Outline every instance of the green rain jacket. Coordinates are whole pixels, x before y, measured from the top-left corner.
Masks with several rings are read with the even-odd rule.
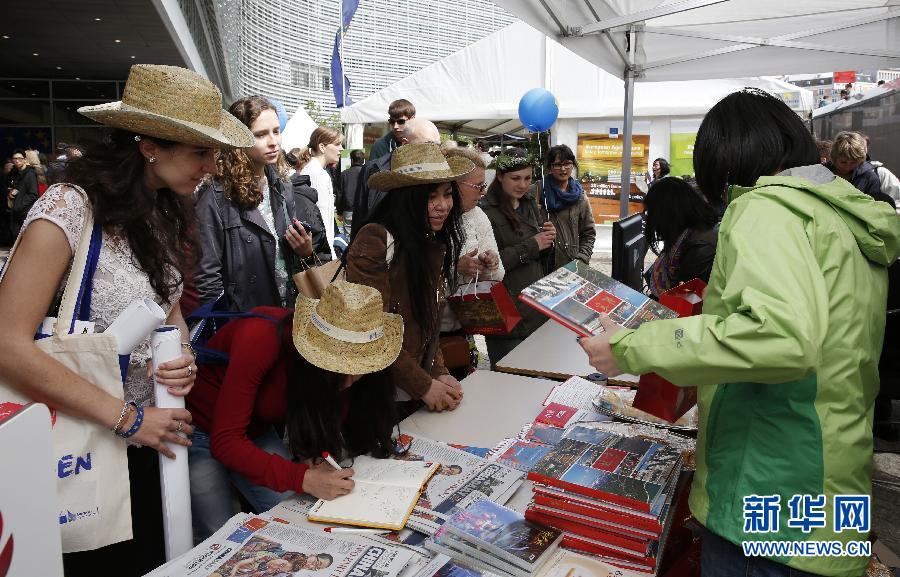
[[[699,424],[697,466],[689,502],[692,513],[707,529],[739,546],[742,541],[865,541],[868,535],[854,530],[834,531],[833,495],[871,495],[872,428],[874,400],[879,388],[878,364],[885,322],[888,265],[900,254],[900,217],[888,204],[875,201],[819,165],[792,169],[776,176],[760,178],[753,188],[734,189],[721,225],[717,252],[701,315],[644,324],[636,330],[621,330],[611,338],[612,351],[621,370],[635,374],[655,372],[681,386],[698,385]],[[865,573],[867,557],[776,557],[772,559],[800,570],[823,575],[854,577]],[[779,531],[767,534],[744,534],[744,496],[780,495]],[[806,533],[788,526],[790,498],[795,494],[826,495],[826,526]]]

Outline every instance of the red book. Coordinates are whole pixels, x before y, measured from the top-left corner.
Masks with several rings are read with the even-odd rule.
[[[635,518],[591,507],[568,501],[548,497],[535,494],[532,501],[542,509],[547,509],[581,516],[589,520],[591,524],[599,527],[639,538],[658,539],[661,533],[643,528],[636,527],[630,522]]]
[[[525,516],[528,520],[546,525],[560,530],[603,542],[606,546],[634,557],[646,557],[652,553],[655,554],[650,541],[626,537],[620,534],[602,530],[596,527],[589,526],[576,519],[561,515],[553,514],[546,510],[538,510],[532,506],[526,509]]]
[[[670,446],[639,437],[627,437],[587,427],[576,425],[568,430],[564,438],[528,472],[528,479],[538,483],[557,487],[593,498],[609,501],[638,511],[653,512],[658,518],[669,495],[667,489],[681,469],[681,453]]]
[[[579,494],[548,486],[534,485],[533,490],[536,501],[538,496],[579,507],[589,508],[595,517],[619,523],[626,523],[636,528],[651,531],[657,534],[661,533],[663,528],[661,518],[602,500],[593,499]]]
[[[604,545],[579,536],[565,533],[561,544],[564,548],[571,549],[599,558],[605,562],[619,567],[652,573],[656,567],[656,558],[650,557],[637,558],[624,556],[619,552],[604,546]]]

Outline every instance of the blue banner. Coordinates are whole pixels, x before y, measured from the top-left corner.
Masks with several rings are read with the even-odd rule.
[[[336,105],[339,108],[352,104],[352,102],[348,95],[350,86],[349,79],[344,75],[343,64],[341,58],[341,50],[342,30],[345,35],[349,27],[350,23],[359,5],[359,0],[342,0],[341,28],[336,32],[331,64],[331,74],[332,84]]]

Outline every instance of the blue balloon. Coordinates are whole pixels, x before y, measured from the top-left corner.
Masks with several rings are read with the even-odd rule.
[[[275,107],[280,127],[280,131],[283,132],[288,121],[288,115],[286,110],[284,106],[281,102],[277,100],[272,98],[267,98]]]
[[[554,95],[546,89],[540,88],[534,88],[525,93],[520,100],[518,108],[518,116],[524,127],[533,132],[543,132],[549,129],[557,119],[559,111],[558,103]]]

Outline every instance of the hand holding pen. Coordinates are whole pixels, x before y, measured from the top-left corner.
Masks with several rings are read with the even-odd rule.
[[[306,471],[303,479],[302,490],[307,493],[321,499],[328,500],[350,493],[354,487],[354,483],[352,479],[353,468],[342,468],[326,451],[323,455],[324,460],[317,464],[309,467]]]

